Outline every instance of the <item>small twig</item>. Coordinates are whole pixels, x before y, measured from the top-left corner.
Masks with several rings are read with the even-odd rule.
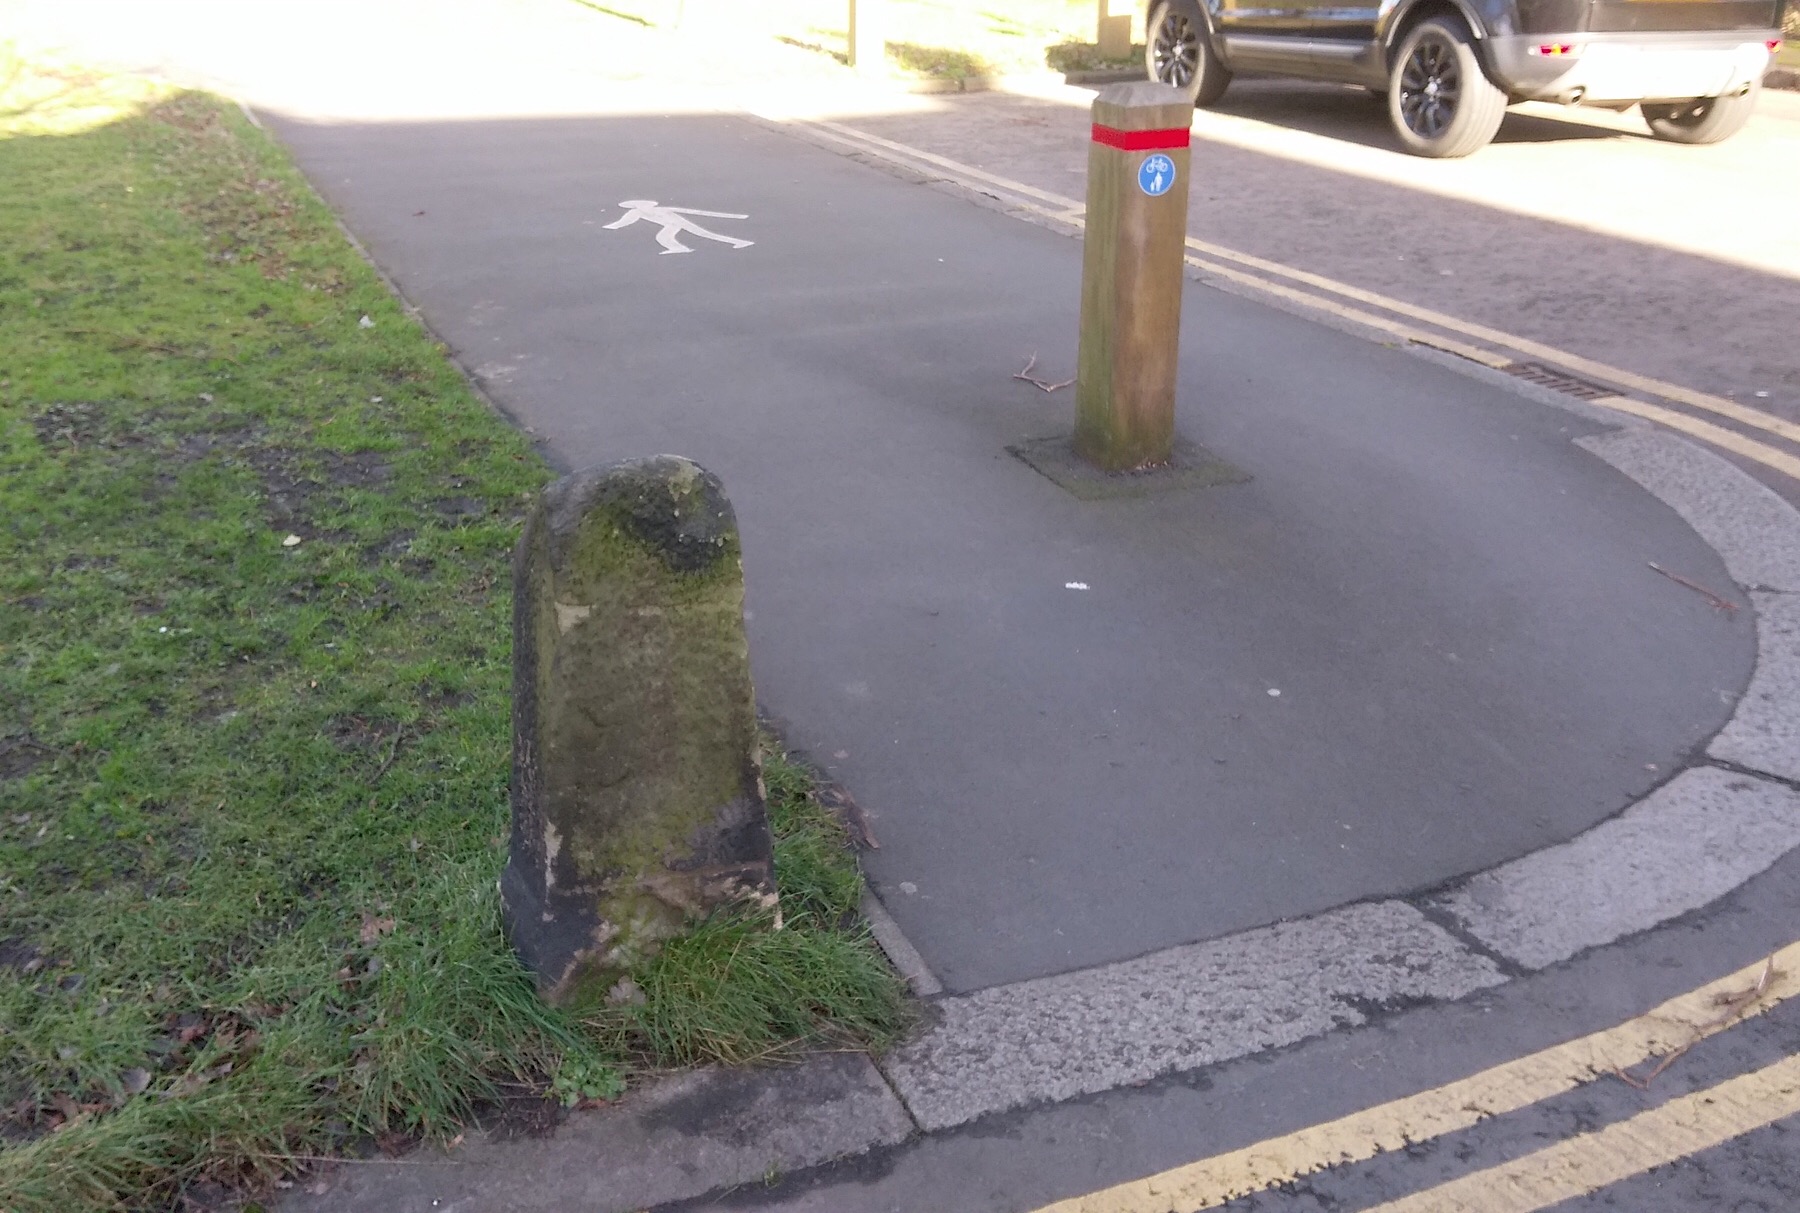
[[[1774,957],[1770,956],[1766,961],[1761,974],[1752,987],[1735,995],[1720,995],[1715,1003],[1725,1009],[1721,1015],[1707,1026],[1718,1026],[1727,1022],[1761,998],[1766,992],[1774,974]]]
[[[1679,584],[1691,589],[1705,597],[1714,608],[1733,614],[1738,608],[1738,604],[1725,598],[1703,585],[1664,568],[1654,562],[1648,562],[1648,567]]]
[[[371,786],[380,782],[392,767],[396,761],[406,730],[402,727],[396,729],[392,745],[385,760],[369,781]]]
[[[1685,1044],[1663,1057],[1644,1079],[1638,1080],[1616,1067],[1614,1072],[1628,1084],[1640,1090],[1648,1090],[1651,1083],[1691,1049],[1699,1041],[1696,1039]]]
[[[1071,385],[1075,381],[1072,379],[1056,383],[1050,383],[1029,374],[1036,362],[1036,354],[1034,353],[1020,372],[1014,374],[1012,378],[1028,382],[1046,392],[1052,392]]]
[[[1715,1001],[1723,1010],[1719,1015],[1701,1024],[1692,1026],[1694,1038],[1668,1054],[1641,1080],[1634,1077],[1618,1066],[1613,1067],[1614,1074],[1633,1088],[1647,1091],[1651,1083],[1711,1032],[1732,1022],[1764,995],[1774,974],[1774,956],[1769,956],[1758,979],[1749,989],[1733,994],[1720,994]]]

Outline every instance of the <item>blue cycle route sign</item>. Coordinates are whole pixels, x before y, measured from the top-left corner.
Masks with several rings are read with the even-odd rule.
[[[1138,173],[1138,183],[1143,193],[1153,198],[1167,193],[1174,183],[1176,171],[1172,158],[1162,153],[1156,153],[1147,157],[1140,166]]]

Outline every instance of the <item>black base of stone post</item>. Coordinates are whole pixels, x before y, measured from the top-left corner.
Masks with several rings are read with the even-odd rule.
[[[686,459],[662,456],[578,473],[546,489],[528,520],[515,558],[512,822],[511,854],[500,885],[508,939],[551,1001],[583,1003],[607,996],[625,972],[698,917],[728,903],[750,900],[777,907],[743,612],[743,587],[736,519],[718,479]]]

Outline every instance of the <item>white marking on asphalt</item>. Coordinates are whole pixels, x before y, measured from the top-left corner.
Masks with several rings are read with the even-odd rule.
[[[626,211],[619,219],[603,226],[609,230],[618,230],[646,219],[661,226],[656,238],[663,247],[663,255],[691,252],[695,250],[680,242],[679,235],[684,233],[740,249],[752,246],[754,242],[716,233],[693,222],[687,216],[698,216],[732,219],[748,219],[748,214],[720,212],[699,209],[663,206],[654,200],[624,200],[619,205]]]

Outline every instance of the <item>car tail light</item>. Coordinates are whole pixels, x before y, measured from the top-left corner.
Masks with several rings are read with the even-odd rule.
[[[1578,44],[1568,43],[1546,43],[1530,48],[1530,53],[1546,57],[1561,57],[1574,55],[1579,53],[1580,48]]]
[[[1767,41],[1765,45],[1771,54],[1779,53],[1783,45],[1783,40],[1779,39],[1772,39]]]

